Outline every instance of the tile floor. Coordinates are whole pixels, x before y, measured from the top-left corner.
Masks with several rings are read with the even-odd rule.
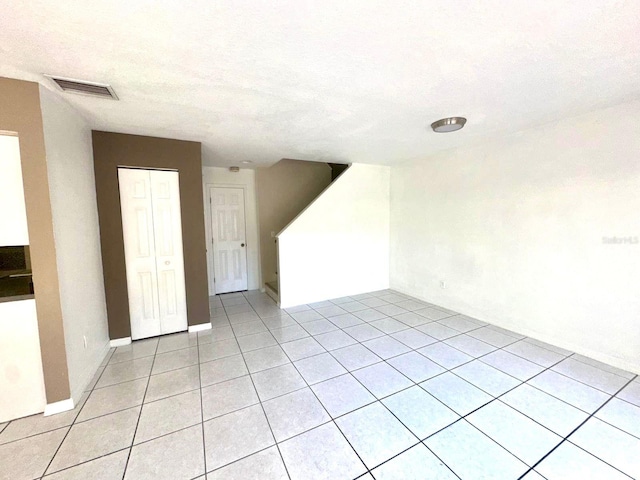
[[[77,409],[51,417],[34,416],[0,425],[0,479],[217,479],[331,479],[575,479],[640,479],[640,381],[635,375],[389,290],[281,310],[265,295],[254,291],[211,298],[212,330],[192,334],[183,333],[142,341],[110,351]]]

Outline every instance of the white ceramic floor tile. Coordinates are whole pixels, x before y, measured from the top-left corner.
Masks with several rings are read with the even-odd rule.
[[[370,322],[388,317],[386,315],[376,310],[369,308],[365,310],[357,311],[358,312],[353,312],[354,316],[355,316],[366,322]]]
[[[412,349],[416,349],[438,342],[438,340],[426,334],[415,329],[412,328],[391,334],[390,336],[406,345]]]
[[[640,439],[607,424],[596,418],[591,418],[573,434],[569,437],[569,441],[582,448],[593,455],[615,467],[633,478],[640,478]]]
[[[571,358],[567,358],[551,369],[595,388],[610,394],[614,394],[629,381],[628,379],[592,366],[578,361]]]
[[[347,373],[343,366],[328,353],[325,353],[310,357],[294,362],[296,368],[306,381],[310,385]]]
[[[546,478],[552,480],[558,479],[563,480],[629,480],[629,477],[581,449],[568,442],[564,442],[537,466],[536,470]]]
[[[471,384],[451,373],[447,372],[420,384],[421,387],[434,396],[450,408],[460,415],[465,415],[487,403],[494,398]]]
[[[294,361],[321,353],[325,352],[325,350],[313,337],[308,337],[281,344],[282,347],[292,362]]]
[[[438,320],[438,324],[439,323],[455,330],[459,332],[464,333],[477,329],[481,327],[481,325],[472,319],[469,318],[462,315],[456,315],[444,319]]]
[[[418,386],[415,386],[390,396],[382,400],[385,406],[391,410],[396,417],[420,439],[424,439],[436,432],[448,426],[460,418],[456,413]]]
[[[281,442],[287,439],[318,426],[331,420],[331,418],[316,397],[311,389],[305,388],[273,399],[263,403],[264,409],[275,438],[277,442]]]
[[[598,408],[609,398],[609,395],[553,371],[548,370],[528,381],[527,383],[589,413],[593,413]]]
[[[125,449],[70,468],[48,476],[43,478],[47,480],[122,480],[129,455],[129,450]]]
[[[409,326],[399,321],[392,318],[382,318],[384,319],[377,320],[370,322],[370,326],[371,325],[387,334],[395,333],[410,328]]]
[[[513,343],[517,341],[514,337],[507,335],[492,329],[488,327],[478,328],[467,333],[470,336],[477,339],[494,346],[501,348]]]
[[[360,311],[368,309],[369,307],[365,305],[358,301],[354,301],[346,303],[340,305],[344,310],[351,313]]]
[[[242,352],[246,352],[274,345],[277,345],[277,342],[271,333],[267,331],[267,332],[258,333],[245,336],[237,337],[236,339],[239,345]]]
[[[213,361],[200,364],[200,370],[201,386],[206,386],[243,376],[249,373],[242,354],[218,359]]]
[[[575,360],[600,369],[601,370],[621,376],[628,379],[632,379],[635,375],[635,374],[612,366],[584,356],[578,354],[574,354],[571,358]]]
[[[227,313],[229,321],[232,325],[236,325],[244,323],[256,321],[260,319],[259,317],[253,310],[249,305],[240,305],[226,308]]]
[[[559,354],[565,357],[571,355],[572,353],[571,351],[540,341],[533,338],[525,338],[525,341],[529,343]]]
[[[97,418],[73,425],[46,472],[51,473],[88,461],[130,446],[132,442],[139,414],[141,409],[137,407]]]
[[[418,444],[394,458],[373,470],[376,480],[455,480],[458,478],[431,452],[422,444]]]
[[[562,438],[503,403],[495,401],[485,406],[468,416],[466,420],[503,447],[531,467],[562,441]]]
[[[370,307],[374,307],[376,308],[381,306],[388,305],[388,302],[384,301],[377,297],[374,297],[370,298],[361,300],[361,304],[362,303]]]
[[[414,382],[419,383],[442,373],[445,371],[444,369],[432,361],[417,352],[412,351],[387,360],[388,363],[407,377]]]
[[[269,347],[261,349],[243,353],[243,355],[250,373],[254,373],[263,370],[290,363],[289,359],[282,348],[277,345]]]
[[[544,370],[544,367],[529,361],[523,358],[503,350],[498,350],[482,357],[480,360],[485,363],[522,381],[526,381]]]
[[[142,409],[138,424],[134,441],[135,444],[139,443],[198,424],[202,421],[200,392],[197,390],[170,397],[154,402],[145,404]]]
[[[564,437],[570,433],[584,421],[588,415],[584,412],[550,395],[527,384],[523,384],[500,398],[500,400],[514,408],[547,428]]]
[[[292,438],[280,444],[280,450],[290,476],[292,480],[333,480],[341,478],[355,478],[366,472],[366,468],[351,447],[335,424],[331,422]]]
[[[300,323],[304,323],[316,320],[322,319],[324,318],[321,314],[314,310],[307,310],[299,312],[295,312],[289,313],[296,321]]]
[[[205,473],[202,425],[197,425],[132,447],[130,456],[127,466],[124,480],[188,480]]]
[[[204,429],[207,470],[213,470],[270,446],[275,443],[266,418],[260,404],[204,422]]]
[[[347,346],[357,343],[355,340],[341,330],[340,330],[330,332],[318,335],[314,337],[326,350],[333,350]]]
[[[594,415],[598,418],[628,433],[640,438],[640,407],[634,405],[630,403],[617,398],[613,398],[601,409]]]
[[[479,357],[497,349],[493,346],[469,336],[465,334],[462,334],[445,340],[445,343],[465,353],[474,357]]]
[[[249,335],[264,332],[268,330],[265,324],[260,320],[256,320],[254,321],[246,322],[239,324],[232,324],[232,328],[236,336],[237,337]]]
[[[528,470],[527,466],[496,443],[484,435],[463,419],[426,440],[425,444],[457,475],[463,479],[481,479],[510,480],[517,479]]]
[[[202,398],[203,418],[206,420],[242,409],[255,404],[259,402],[251,377],[249,375],[216,384],[203,388],[201,394]]]
[[[308,332],[298,324],[287,326],[281,328],[276,328],[270,331],[272,334],[280,344],[304,338],[309,336]]]
[[[385,363],[378,363],[352,372],[353,375],[375,396],[379,399],[397,392],[413,385],[413,382],[389,365]]]
[[[411,349],[397,340],[387,335],[363,342],[363,345],[381,358],[386,359],[400,355],[411,351]]]
[[[352,376],[347,374],[310,386],[329,414],[334,418],[354,410],[375,401],[375,397]]]
[[[454,373],[491,395],[496,397],[503,394],[521,384],[521,381],[514,378],[478,360],[474,360],[453,370]]]
[[[197,333],[188,333],[184,332],[168,335],[166,335],[159,338],[158,346],[156,354],[164,353],[175,350],[197,346]]]
[[[565,358],[564,356],[530,343],[524,340],[522,340],[503,348],[508,352],[512,353],[544,367],[549,367],[562,360]]]
[[[636,379],[625,387],[616,397],[624,400],[637,406],[640,406],[640,381],[637,377]]]
[[[324,319],[312,321],[304,324],[304,328],[308,333],[312,335],[316,335],[336,330],[339,328],[328,320]]]
[[[263,402],[272,398],[297,390],[306,386],[306,383],[292,364],[288,364],[252,374],[254,384],[260,398]]]
[[[263,322],[271,331],[297,325],[299,324],[291,317],[285,314],[278,316],[265,318],[261,318]]]
[[[128,345],[120,347],[117,347],[110,360],[109,359],[109,364],[118,363],[124,361],[130,361],[136,359],[155,355],[158,344],[158,338],[153,338],[151,339],[139,340],[135,341]]]
[[[270,447],[266,449],[242,459],[228,465],[212,472],[209,472],[207,476],[208,480],[289,480],[288,476],[279,452],[276,447]]]
[[[447,327],[436,322],[432,322],[427,324],[416,327],[416,329],[432,337],[442,341],[460,334],[460,332],[451,328]]]
[[[348,313],[343,309],[336,305],[332,305],[324,307],[318,308],[315,310],[325,318],[329,318]]]
[[[337,425],[368,468],[373,468],[382,463],[418,442],[417,438],[381,404],[377,402],[345,415],[336,420]]]
[[[198,347],[190,347],[192,348],[183,349],[156,355],[152,370],[152,374],[164,373],[165,372],[197,364],[199,359],[198,352]]]
[[[151,371],[154,358],[151,356],[128,361],[120,362],[113,364],[110,363],[104,370],[102,375],[96,385],[96,388],[100,388],[149,376]]]
[[[358,325],[362,325],[367,323],[350,313],[330,317],[329,319],[331,323],[338,327],[342,329]]]
[[[352,326],[344,329],[344,332],[353,338],[360,342],[362,342],[386,335],[382,332],[369,324],[359,324],[361,325]]]
[[[142,404],[148,380],[146,377],[138,380],[118,384],[92,391],[88,399],[77,418],[78,422],[88,420],[103,415],[130,408]]]
[[[451,316],[450,314],[442,311],[438,309],[430,307],[419,309],[414,312],[428,319],[434,321],[440,320]]]
[[[41,414],[34,415],[14,420],[8,424],[4,423],[0,426],[0,444],[2,444],[65,427],[72,424],[81,409],[80,405],[73,410],[45,417]]]
[[[67,427],[52,431],[9,443],[0,446],[0,479],[5,480],[29,480],[40,477],[45,471],[50,461],[53,457],[68,431]]]
[[[426,318],[420,315],[415,312],[408,312],[403,314],[393,316],[393,319],[397,320],[406,325],[410,327],[416,327],[424,325],[432,322],[432,320]]]
[[[473,360],[474,358],[442,342],[439,342],[422,348],[418,350],[418,352],[447,369],[451,369]]]
[[[375,307],[375,309],[385,314],[385,315],[392,316],[398,315],[406,313],[410,313],[407,310],[396,305],[390,304],[388,305],[384,305],[377,307]]]
[[[382,361],[382,359],[360,344],[356,344],[340,349],[334,350],[330,353],[348,370],[351,371],[359,369]]]

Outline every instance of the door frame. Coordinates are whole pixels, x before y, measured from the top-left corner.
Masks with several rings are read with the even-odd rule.
[[[245,243],[247,290],[251,289],[249,275],[250,267],[249,242],[248,238],[247,217],[247,208],[248,186],[244,184],[220,183],[207,183],[205,186],[205,214],[207,218],[205,219],[206,235],[206,251],[207,255],[208,283],[209,295],[213,296],[217,294],[214,280],[215,274],[213,248],[213,232],[212,217],[213,211],[212,207],[211,190],[215,188],[222,188],[243,189],[243,194],[245,233]]]

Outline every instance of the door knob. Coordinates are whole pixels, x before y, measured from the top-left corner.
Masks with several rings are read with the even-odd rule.
[[[245,244],[243,243],[242,242],[241,247],[245,247]]]

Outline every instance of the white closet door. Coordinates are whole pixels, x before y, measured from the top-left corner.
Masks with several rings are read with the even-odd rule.
[[[140,339],[187,329],[186,303],[179,194],[178,173],[137,169],[118,168],[126,268],[132,339]]]
[[[150,171],[153,206],[154,233],[156,252],[156,268],[158,279],[158,288],[159,310],[162,334],[185,330],[187,327],[186,292],[184,274],[183,249],[179,191],[179,172],[155,171]]]

